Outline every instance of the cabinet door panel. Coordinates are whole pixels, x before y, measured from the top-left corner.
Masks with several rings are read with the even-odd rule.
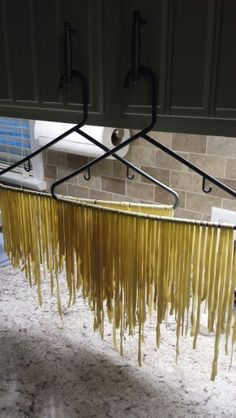
[[[67,86],[59,90],[59,81],[65,70],[65,66],[64,57],[65,53],[64,38],[64,23],[69,22],[72,28],[71,37],[72,63],[72,69],[82,72],[86,76],[89,86],[89,108],[90,112],[99,113],[102,109],[102,93],[103,89],[102,76],[102,33],[103,29],[102,18],[102,2],[97,0],[93,1],[63,0],[54,0],[52,3],[45,0],[38,0],[37,8],[39,41],[39,49],[41,90],[43,101],[49,107],[62,107],[66,110],[82,110],[82,93],[81,82],[74,78],[71,86]]]
[[[205,111],[204,106],[204,93],[206,70],[207,46],[209,1],[203,0],[193,1],[185,0],[173,1],[170,10],[172,17],[171,31],[169,34],[169,60],[168,65],[170,73],[169,97],[168,98],[169,104],[167,113],[183,115],[204,115]]]
[[[104,48],[105,52],[104,57],[104,69],[106,113],[109,114],[110,119],[113,120],[113,113],[119,115],[126,127],[128,122],[136,117],[150,114],[151,93],[149,83],[141,76],[139,83],[124,90],[124,85],[125,77],[132,68],[132,36],[133,10],[139,10],[141,18],[145,19],[146,23],[141,25],[141,55],[140,64],[149,67],[159,76],[161,33],[161,23],[162,1],[158,0],[155,1],[151,0],[144,1],[138,0],[132,0],[128,1],[122,0],[117,0],[112,2],[106,0],[104,8],[106,24],[104,28]],[[161,105],[159,95],[159,111]],[[115,19],[111,18],[115,15]]]
[[[64,52],[64,22],[70,22],[71,26],[77,32],[71,34],[72,52],[72,68],[83,73],[87,77],[89,88],[89,113],[96,114],[103,112],[103,51],[102,47],[103,37],[103,0],[89,0],[85,2],[81,0],[20,0],[0,0],[2,26],[0,30],[1,37],[0,44],[0,114],[7,116],[17,116],[26,118],[77,122],[83,106],[83,101],[81,84],[78,80],[74,80],[71,86],[59,90],[59,81],[65,71]]]
[[[61,106],[63,102],[63,98],[62,93],[59,88],[59,80],[64,70],[63,63],[64,56],[63,54],[64,50],[63,39],[62,10],[60,4],[57,0],[38,0],[35,3],[35,15],[37,31],[37,45],[38,49],[37,53],[38,67],[39,81],[40,99],[42,106],[46,105],[51,106]]]
[[[2,42],[5,41],[5,45],[2,47],[4,55],[1,58],[1,62],[6,69],[8,65],[6,77],[2,84],[8,85],[11,97],[11,101],[15,103],[20,102],[28,102],[31,104],[37,101],[37,91],[35,87],[36,78],[35,69],[35,64],[34,60],[35,56],[35,50],[32,21],[32,2],[29,0],[24,0],[16,2],[12,0],[2,0],[1,3],[2,14],[4,32]],[[3,91],[6,87],[0,90],[0,100],[5,97]]]
[[[10,71],[9,66],[9,62],[7,50],[6,35],[7,34],[6,29],[6,11],[4,2],[1,0],[0,3],[0,101],[10,101],[10,97],[11,93],[10,94],[9,77]]]
[[[236,118],[236,55],[235,51],[236,43],[236,4],[235,0],[223,0],[219,6],[220,16],[218,42],[218,59],[215,94],[215,114],[217,117]]]

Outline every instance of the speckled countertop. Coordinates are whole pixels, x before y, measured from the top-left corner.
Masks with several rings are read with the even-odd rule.
[[[93,332],[93,323],[92,314],[83,299],[79,297],[77,305],[65,312],[63,328],[56,312],[55,298],[51,298],[47,290],[44,297],[45,301],[42,309],[38,307],[35,289],[31,290],[22,273],[9,267],[0,268],[0,418],[52,418],[129,417],[155,418],[160,417],[236,417],[236,357],[232,370],[228,372],[229,358],[224,355],[222,346],[217,379],[213,384],[210,380],[211,364],[213,353],[213,337],[199,336],[198,348],[193,352],[191,338],[182,339],[180,344],[181,354],[177,366],[175,362],[175,325],[172,319],[163,333],[162,343],[159,352],[155,347],[155,328],[153,323],[146,325],[146,340],[143,350],[143,368],[137,366],[137,339],[126,341],[123,360],[113,348],[110,325],[106,327],[103,342],[98,334]]]

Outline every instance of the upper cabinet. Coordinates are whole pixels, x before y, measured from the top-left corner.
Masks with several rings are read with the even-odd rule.
[[[218,118],[236,119],[236,55],[235,51],[236,33],[236,1],[232,0],[225,0],[221,2],[216,15],[216,34],[214,40],[215,58],[213,74],[213,82],[212,95],[215,113],[213,114]]]
[[[80,122],[82,110],[82,94],[81,83],[75,78],[70,86],[59,88],[60,79],[65,72],[65,23],[70,23],[71,68],[84,74],[89,82],[89,114],[88,123],[101,125],[134,128],[142,128],[148,125],[151,113],[151,86],[142,75],[138,83],[124,89],[124,78],[132,68],[132,27],[134,10],[139,10],[143,22],[140,29],[141,37],[140,64],[150,68],[156,74],[158,81],[158,115],[156,130],[236,136],[236,0],[144,0],[85,0],[0,0],[0,115],[69,122]]]
[[[66,52],[65,37],[65,23],[69,23],[71,28],[70,32],[71,66],[72,70],[82,72],[89,81],[89,112],[96,113],[101,113],[103,108],[103,72],[102,68],[103,12],[101,0],[80,1],[76,0],[0,0],[0,115],[13,115],[27,118],[72,121],[78,121],[81,117],[78,112],[82,111],[82,92],[81,83],[75,78],[70,86],[59,88],[60,79],[65,72],[65,56]]]

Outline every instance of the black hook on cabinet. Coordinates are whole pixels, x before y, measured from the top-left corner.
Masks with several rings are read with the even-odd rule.
[[[129,180],[133,180],[134,178],[134,174],[130,174],[130,169],[128,165],[127,168],[127,177]]]
[[[207,188],[205,184],[206,183],[206,179],[207,178],[203,177],[202,184],[202,188],[203,192],[207,194],[211,192],[212,191],[212,187],[210,186]]]
[[[87,174],[83,174],[85,175],[83,176],[86,181],[88,181],[92,178],[91,177],[90,167],[88,167],[87,170]]]

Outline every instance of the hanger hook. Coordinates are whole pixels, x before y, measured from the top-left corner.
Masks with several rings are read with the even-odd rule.
[[[88,166],[87,171],[87,176],[85,173],[84,176],[83,176],[86,181],[89,181],[91,178],[90,166],[89,168]]]
[[[207,188],[205,184],[206,182],[206,178],[204,177],[203,176],[202,187],[203,192],[207,194],[211,192],[212,191],[212,187],[210,186]]]
[[[32,168],[31,165],[30,159],[28,160],[24,163],[24,167],[23,165],[25,171],[28,172],[30,172]]]
[[[128,165],[127,167],[127,178],[130,180],[134,179],[134,174],[130,174],[130,169]]]

